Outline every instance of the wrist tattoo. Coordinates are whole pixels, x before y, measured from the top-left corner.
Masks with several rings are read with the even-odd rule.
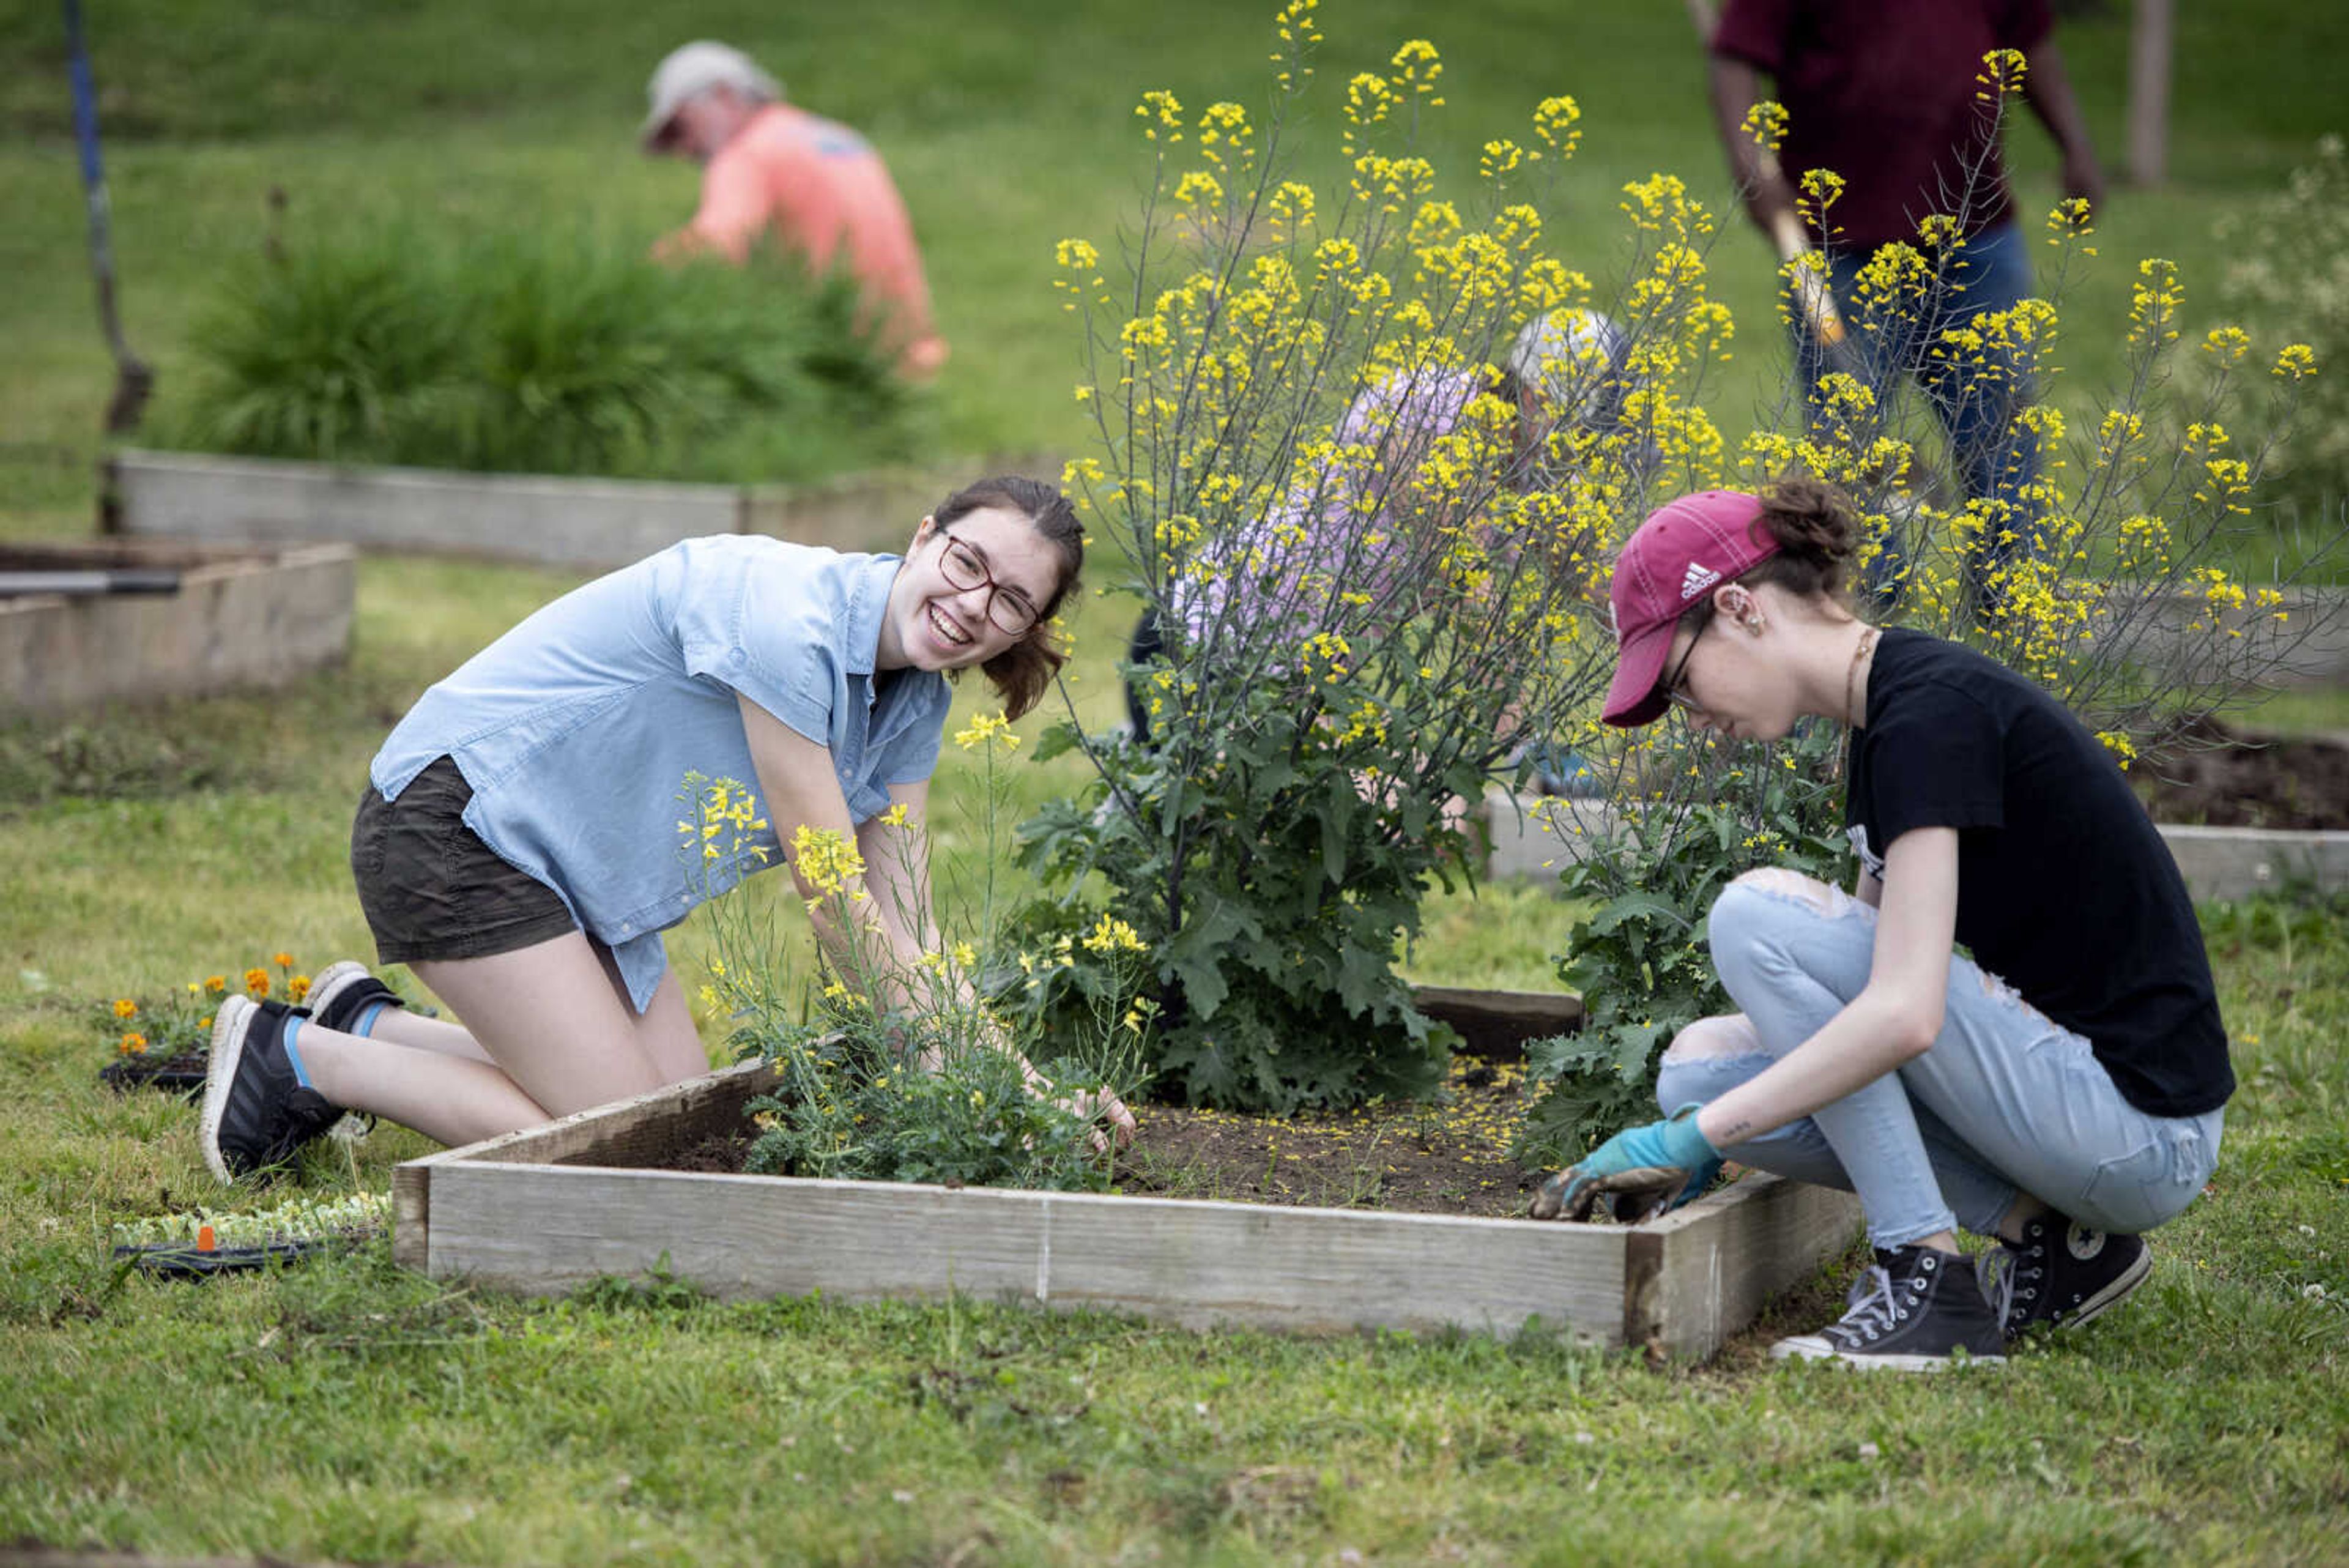
[[[1753,1124],[1750,1118],[1740,1118],[1721,1130],[1719,1142],[1723,1145],[1743,1141],[1743,1137],[1751,1128]]]

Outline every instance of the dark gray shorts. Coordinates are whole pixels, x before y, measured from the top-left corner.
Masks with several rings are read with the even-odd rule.
[[[376,940],[379,963],[398,963],[476,958],[517,950],[575,930],[577,924],[554,891],[498,857],[461,819],[472,793],[452,758],[442,756],[419,774],[393,802],[369,784],[363,792],[352,834],[351,865],[362,909]]]

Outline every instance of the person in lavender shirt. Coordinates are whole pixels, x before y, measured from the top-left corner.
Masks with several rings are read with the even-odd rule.
[[[1333,582],[1344,582],[1347,593],[1395,602],[1409,590],[1399,574],[1409,549],[1381,530],[1401,508],[1390,506],[1392,487],[1418,470],[1440,440],[1455,431],[1475,397],[1489,391],[1519,410],[1515,455],[1506,483],[1521,487],[1534,481],[1545,458],[1546,437],[1562,423],[1604,433],[1621,429],[1630,381],[1626,365],[1630,340],[1616,322],[1599,312],[1574,309],[1535,318],[1516,337],[1496,377],[1473,367],[1391,370],[1358,394],[1332,431],[1346,455],[1253,524],[1221,535],[1213,548],[1220,560],[1273,563],[1257,572],[1226,570],[1175,596],[1185,631],[1194,643],[1214,644],[1270,619],[1288,629],[1278,645],[1294,646],[1321,628]],[[1154,736],[1147,671],[1164,651],[1164,628],[1154,608],[1143,613],[1129,643],[1128,722],[1136,742],[1149,746]],[[1252,647],[1270,645],[1247,633]],[[1635,452],[1635,468],[1649,462]]]

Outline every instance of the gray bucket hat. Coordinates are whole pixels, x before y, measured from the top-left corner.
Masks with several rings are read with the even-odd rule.
[[[753,102],[774,102],[783,98],[782,85],[742,52],[720,42],[697,39],[672,51],[658,64],[648,83],[649,112],[640,130],[640,140],[647,149],[657,147],[680,107],[709,88],[725,86]]]

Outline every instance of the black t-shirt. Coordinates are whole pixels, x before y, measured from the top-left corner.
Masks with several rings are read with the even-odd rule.
[[[2106,750],[2066,709],[2029,680],[1970,649],[1918,632],[1884,631],[1869,675],[1866,724],[1851,736],[1846,824],[1865,867],[1880,877],[1883,850],[1912,828],[1944,826],[1959,830],[1957,940],[2048,1018],[2085,1037],[2123,1097],[2143,1112],[2169,1116],[2198,1115],[2225,1104],[2235,1085],[2202,937],[2175,861]]]

